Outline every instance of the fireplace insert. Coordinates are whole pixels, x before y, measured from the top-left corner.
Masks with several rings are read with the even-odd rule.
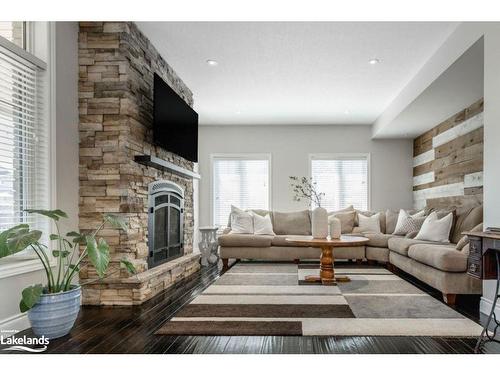
[[[184,251],[184,218],[184,190],[176,184],[169,181],[161,180],[149,184],[149,202],[148,225],[148,246],[149,250],[148,263],[149,269],[176,258],[182,256]]]

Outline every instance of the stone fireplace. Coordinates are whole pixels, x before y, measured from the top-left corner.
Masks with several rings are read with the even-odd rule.
[[[154,73],[159,74],[189,105],[193,104],[192,93],[136,26],[130,22],[81,22],[79,33],[80,184],[79,225],[81,232],[93,230],[99,226],[103,213],[119,213],[125,217],[128,227],[126,231],[120,231],[106,226],[100,233],[110,246],[110,264],[109,275],[104,281],[85,285],[83,292],[83,303],[98,305],[126,305],[139,304],[199,270],[199,254],[193,252],[193,179],[189,175],[194,169],[194,163],[153,145],[152,138],[153,104],[153,87]],[[153,211],[167,215],[160,224],[167,231],[171,223],[178,227],[179,234],[156,235],[150,229],[151,197],[159,198],[157,209],[153,207]],[[158,168],[135,161],[139,155],[145,155],[164,161],[175,168]],[[89,264],[80,271],[80,279],[83,284],[96,278],[96,272]],[[139,273],[131,277],[119,265],[119,261],[124,258],[131,260]],[[154,194],[155,187],[169,189],[169,194]],[[158,261],[150,261],[151,250],[155,254]],[[176,168],[189,172],[183,174],[176,173]],[[174,205],[179,209],[179,218],[175,210]]]

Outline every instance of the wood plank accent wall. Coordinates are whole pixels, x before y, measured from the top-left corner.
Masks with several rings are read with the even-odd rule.
[[[413,158],[413,186],[414,208],[421,208],[425,206],[438,207],[453,205],[457,206],[482,202],[483,198],[483,98],[418,137],[414,139]]]

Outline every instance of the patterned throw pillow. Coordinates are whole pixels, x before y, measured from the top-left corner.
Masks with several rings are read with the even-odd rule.
[[[400,213],[398,218],[398,222],[395,230],[393,234],[396,235],[405,235],[411,232],[418,232],[422,226],[424,222],[426,217],[420,215],[420,213],[412,216],[404,210],[400,210]]]

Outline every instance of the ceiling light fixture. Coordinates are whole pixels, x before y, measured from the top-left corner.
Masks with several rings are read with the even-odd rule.
[[[218,64],[219,63],[215,60],[210,59],[206,60],[206,63],[210,66],[217,66]]]
[[[368,62],[370,63],[368,64],[375,65],[377,64],[380,63],[380,60],[376,58],[372,58],[374,59],[370,59]]]

